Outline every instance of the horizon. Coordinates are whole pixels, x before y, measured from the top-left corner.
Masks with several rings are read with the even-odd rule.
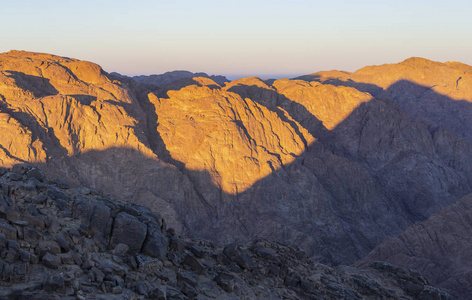
[[[4,4],[7,15],[1,21],[6,28],[0,35],[0,53],[14,49],[47,53],[89,61],[99,64],[104,70],[129,76],[159,74],[174,70],[185,70],[235,78],[254,76],[262,78],[291,78],[320,71],[331,70],[354,71],[365,66],[399,62],[411,57],[422,57],[435,61],[457,61],[471,65],[472,40],[465,38],[472,29],[472,21],[467,14],[472,8],[472,3],[456,0],[447,3],[436,1],[409,1],[403,0],[394,2],[364,1],[357,3],[345,0],[339,0],[330,2],[297,0],[289,3],[278,1],[242,1],[225,4],[211,0],[204,0],[197,3],[188,0],[174,1],[141,1],[135,4],[124,1],[84,1],[73,3],[57,1],[39,2],[28,0],[21,3],[12,1]]]
[[[319,72],[324,72],[337,71],[353,73],[365,67],[374,66],[378,66],[376,65],[366,65],[352,71],[348,71],[340,69],[322,70],[316,70],[310,73],[300,74],[234,74],[230,75],[222,74],[214,74],[208,73],[204,71],[197,71],[178,69],[180,70],[169,70],[161,73],[139,74],[118,74],[130,77],[139,76],[145,76],[162,75],[166,73],[169,73],[182,71],[186,71],[194,73],[204,73],[210,76],[224,76],[231,81],[243,78],[253,77],[257,77],[263,80],[278,79],[292,79],[303,76],[313,74]],[[390,64],[397,64],[409,59],[414,58],[419,58],[441,63],[454,62],[464,63],[465,62],[451,60],[443,61],[436,61],[426,57],[410,56],[412,57],[407,57],[399,61],[391,62],[385,62],[378,65]],[[112,73],[116,71],[111,71],[108,73]]]
[[[96,62],[90,61],[91,62],[99,65],[105,72],[109,73],[117,73],[120,75],[129,77],[140,76],[145,76],[162,75],[166,73],[170,73],[174,72],[185,71],[193,73],[204,73],[210,76],[222,76],[226,77],[229,81],[233,81],[238,79],[252,77],[256,77],[262,80],[279,79],[292,79],[306,75],[315,74],[313,73],[322,72],[338,71],[345,72],[354,73],[360,69],[371,66],[377,66],[375,65],[366,65],[352,71],[342,70],[343,69],[320,70],[316,70],[312,72],[303,74],[233,74],[229,75],[225,74],[214,74],[203,71],[196,70],[186,70],[182,69],[168,70],[161,73],[152,72],[147,74],[126,74],[122,73],[112,70],[108,70]],[[54,53],[39,52],[35,51],[14,49],[9,50],[1,53],[0,54],[6,53],[12,51],[22,51],[36,53],[48,54],[57,56],[65,58],[75,59],[83,61],[89,61],[75,57],[59,55]],[[395,64],[400,63],[408,59],[417,57],[431,61],[435,61],[426,57],[411,56],[403,59],[399,61],[391,62],[385,62],[378,65],[391,64]],[[450,60],[445,61],[436,61],[441,63],[452,62],[456,62],[463,63],[465,62]]]

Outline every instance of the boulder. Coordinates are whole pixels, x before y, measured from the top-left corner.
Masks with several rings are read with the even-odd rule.
[[[33,178],[37,179],[40,182],[44,182],[46,179],[46,177],[43,171],[37,168],[31,168],[26,174],[26,176],[28,179]]]
[[[66,264],[71,265],[75,264],[74,258],[70,252],[66,252],[68,253],[62,253],[58,255],[60,257],[62,264]]]
[[[128,251],[129,250],[129,246],[126,244],[120,243],[116,245],[112,252],[113,254],[118,256],[120,257],[124,257]]]
[[[139,221],[136,217],[123,212],[120,212],[115,218],[111,239],[109,245],[110,248],[114,248],[121,243],[128,245],[129,249],[129,253],[133,253],[136,254],[140,252],[143,244],[146,238],[147,230],[147,226]]]
[[[190,269],[198,274],[202,274],[205,269],[205,268],[192,254],[188,253],[185,257],[183,261],[184,264],[190,267]]]
[[[52,254],[48,252],[47,254],[43,256],[42,261],[43,264],[47,267],[53,269],[57,269],[61,264],[61,259],[59,256],[55,255]]]
[[[231,245],[227,245],[224,249],[223,252],[228,258],[229,259],[239,265],[241,268],[246,269],[251,269],[254,267],[254,263],[252,259],[247,253],[245,250],[241,249],[241,247],[235,244],[229,244]]]
[[[31,165],[23,164],[17,164],[13,166],[11,170],[12,172],[17,174],[22,175],[26,174],[28,171],[32,169],[32,167]]]
[[[6,239],[15,240],[17,239],[17,229],[14,227],[5,222],[2,222],[2,220],[0,220],[0,233],[2,233],[5,235]]]
[[[169,243],[168,239],[159,229],[153,228],[148,228],[147,235],[142,248],[142,252],[152,257],[158,258],[162,261],[166,259]]]
[[[224,290],[229,293],[233,292],[235,283],[235,277],[229,273],[221,272],[215,278],[215,280],[220,287]]]
[[[0,167],[0,177],[7,173],[8,171],[9,173],[9,169],[4,167]]]

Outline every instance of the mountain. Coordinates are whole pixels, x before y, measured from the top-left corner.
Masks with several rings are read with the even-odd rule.
[[[326,83],[338,86],[351,86],[361,91],[367,92],[376,97],[388,98],[397,103],[406,111],[415,118],[424,122],[447,129],[471,141],[472,137],[470,131],[472,111],[469,104],[472,100],[472,67],[461,63],[452,61],[444,63],[434,62],[423,58],[413,57],[398,64],[389,64],[365,67],[353,73],[334,71],[316,73],[299,77],[301,79]]]
[[[163,74],[143,75],[128,77],[115,72],[110,73],[111,75],[116,76],[123,78],[131,78],[138,82],[157,86],[161,86],[169,84],[183,79],[187,79],[197,77],[201,77],[208,78],[221,85],[223,85],[229,81],[225,76],[219,75],[209,75],[203,72],[193,73],[188,71],[178,70],[175,71],[167,72]]]
[[[124,201],[146,205],[162,214],[170,226],[182,235],[226,243],[246,243],[259,238],[300,246],[315,261],[333,265],[354,263],[390,237],[398,235],[416,222],[424,221],[439,210],[456,202],[472,190],[472,154],[469,135],[470,67],[459,63],[441,63],[415,58],[396,64],[368,67],[353,73],[335,71],[310,74],[295,80],[282,79],[271,82],[246,77],[223,85],[205,77],[186,78],[163,86],[143,84],[131,79],[109,75],[96,64],[47,54],[12,51],[0,55],[0,164],[6,167],[19,163],[31,163],[44,170],[50,178],[66,179],[72,185],[89,186]]]
[[[224,246],[206,241],[180,237],[172,229],[166,230],[166,223],[159,213],[142,206],[119,201],[82,186],[72,188],[62,180],[49,181],[42,171],[30,165],[22,164],[0,169],[0,269],[0,299],[227,299],[311,299],[315,298],[346,299],[367,299],[424,297],[442,299],[452,299],[447,293],[431,286],[425,278],[416,272],[384,263],[376,263],[365,269],[346,267],[335,268],[311,262],[303,251],[297,248],[259,239],[244,245],[231,244]]]

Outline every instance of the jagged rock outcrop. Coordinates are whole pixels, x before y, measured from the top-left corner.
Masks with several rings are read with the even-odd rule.
[[[173,229],[166,230],[165,222],[160,215],[146,207],[119,201],[82,186],[71,188],[65,180],[49,181],[40,170],[28,165],[15,165],[12,169],[0,168],[0,287],[0,299],[216,299],[441,299],[452,299],[448,294],[434,287],[419,273],[384,263],[378,262],[363,270],[350,267],[333,268],[310,261],[301,249],[263,240],[259,240],[243,245],[231,244],[224,246],[202,240],[178,237]]]
[[[404,266],[417,270],[429,278],[436,285],[448,291],[459,299],[469,299],[472,294],[472,288],[470,256],[472,248],[472,239],[470,234],[472,226],[472,194],[464,197],[454,204],[442,209],[423,222],[417,223],[409,227],[399,236],[388,239],[378,246],[365,258],[355,264],[359,266],[365,266],[377,260],[387,261],[397,265]]]
[[[95,64],[44,54],[25,52],[8,52],[0,55],[0,146],[1,165],[10,166],[19,162],[31,162],[42,168],[53,178],[67,178],[72,186],[85,185],[113,195],[121,200],[145,204],[162,215],[179,233],[225,242],[242,242],[261,238],[298,245],[318,261],[335,265],[352,263],[366,255],[386,238],[399,234],[414,222],[424,220],[437,210],[471,192],[472,182],[470,142],[446,129],[417,120],[394,99],[386,98],[380,87],[347,80],[350,84],[308,82],[301,80],[278,80],[271,83],[248,77],[222,86],[208,78],[191,78],[158,87],[140,84],[130,79],[110,76]],[[142,240],[144,231],[138,225],[132,229],[146,249],[156,249],[155,245]],[[94,234],[105,236],[112,234],[103,223]],[[132,214],[122,216],[122,224],[133,224]],[[463,65],[445,64],[444,68],[462,70]],[[421,74],[420,64],[410,68]],[[372,78],[383,78],[389,75],[376,74]],[[100,214],[108,214],[105,207]]]

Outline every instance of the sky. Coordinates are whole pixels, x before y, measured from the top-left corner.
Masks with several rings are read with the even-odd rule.
[[[186,70],[226,76],[232,79],[245,76],[258,76],[262,78],[292,77],[324,70],[337,70],[353,71],[367,65],[399,62],[409,57],[417,56],[439,61],[458,61],[472,65],[472,0],[429,1],[417,0],[379,0],[373,1],[323,0],[301,1],[257,0],[223,1],[193,0],[77,1],[0,0],[2,11],[0,37],[0,53],[15,49],[43,52],[95,62],[109,72],[117,72],[127,75],[142,75],[157,74],[175,70]]]

